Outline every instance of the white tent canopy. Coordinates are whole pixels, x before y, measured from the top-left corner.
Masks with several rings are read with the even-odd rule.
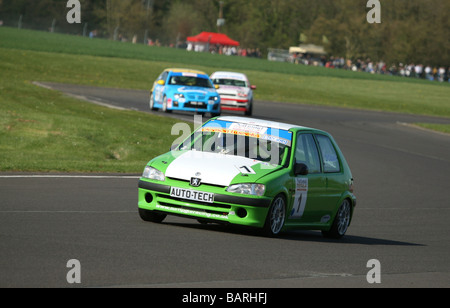
[[[319,55],[326,55],[326,52],[323,46],[320,46],[312,44],[302,44],[302,45],[290,47],[289,52],[290,54],[295,53],[305,53]]]

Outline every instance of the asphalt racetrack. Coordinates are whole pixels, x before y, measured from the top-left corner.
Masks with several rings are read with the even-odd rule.
[[[223,288],[382,287],[450,287],[450,136],[419,129],[409,124],[419,122],[450,123],[449,119],[325,107],[256,101],[253,117],[314,127],[328,131],[335,137],[351,168],[355,181],[357,204],[352,224],[342,240],[328,240],[317,231],[299,231],[287,233],[278,238],[264,238],[253,230],[215,225],[202,225],[193,220],[170,216],[161,224],[144,223],[137,214],[137,188],[139,175],[49,175],[0,173],[0,287],[219,287]],[[51,84],[44,85],[96,103],[148,112],[148,92]],[[80,283],[69,284],[67,261],[77,259],[80,265]],[[366,276],[373,267],[366,266],[371,259],[379,260],[380,283],[369,283]],[[192,121],[192,114],[174,113],[170,116]]]

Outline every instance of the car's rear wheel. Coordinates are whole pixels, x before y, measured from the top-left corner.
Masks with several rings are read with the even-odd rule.
[[[247,116],[251,116],[252,115],[253,103],[254,102],[250,102],[245,112],[246,117]]]
[[[166,217],[167,215],[159,213],[155,213],[154,211],[147,210],[139,208],[139,215],[141,219],[145,221],[157,223],[161,223]]]
[[[280,234],[283,228],[285,222],[286,212],[286,201],[284,195],[278,195],[273,201],[269,209],[263,229],[264,234],[268,236],[276,236]]]
[[[322,231],[323,236],[329,238],[333,238],[338,239],[344,236],[347,230],[350,223],[351,215],[351,204],[349,200],[345,199],[342,203],[338,210],[337,214],[329,231]]]

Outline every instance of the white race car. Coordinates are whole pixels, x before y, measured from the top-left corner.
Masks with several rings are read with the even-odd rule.
[[[252,116],[253,102],[253,91],[257,87],[250,84],[246,75],[241,73],[220,71],[212,74],[210,77],[214,84],[219,86],[218,92],[221,99],[221,109],[224,110],[245,111],[245,115]]]

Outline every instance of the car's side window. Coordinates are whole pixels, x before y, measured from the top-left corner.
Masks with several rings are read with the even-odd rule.
[[[162,80],[166,81],[168,73],[167,71],[164,71],[158,78],[157,80]]]
[[[324,172],[332,173],[339,172],[341,171],[339,160],[335,149],[329,137],[322,135],[316,135],[317,141],[318,141],[321,152],[323,164]]]
[[[318,151],[313,136],[310,134],[299,134],[297,138],[297,142],[295,150],[295,158],[297,163],[305,163],[308,167],[309,173],[321,173],[320,161]]]

